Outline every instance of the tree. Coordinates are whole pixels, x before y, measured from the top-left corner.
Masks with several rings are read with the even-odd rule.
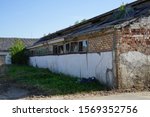
[[[74,23],[75,25],[80,23],[81,22],[77,21]]]
[[[74,23],[75,25],[86,21],[86,19],[82,19],[81,21],[77,21]]]
[[[85,22],[86,20],[87,19],[83,19],[82,21],[81,19],[81,22]]]
[[[12,57],[11,57],[13,65],[14,64],[27,64],[28,62],[28,55],[26,53],[25,46],[22,40],[18,39],[13,43],[15,44],[11,47],[10,48],[10,53]]]
[[[119,8],[120,11],[125,11],[126,4],[125,6],[124,2]]]

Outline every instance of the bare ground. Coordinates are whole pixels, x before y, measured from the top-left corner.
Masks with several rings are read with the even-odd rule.
[[[121,93],[112,91],[106,92],[105,92],[99,91],[101,92],[96,92],[84,93],[76,94],[61,96],[53,96],[49,97],[51,96],[45,97],[47,96],[43,97],[42,96],[38,97],[29,97],[23,99],[28,99],[32,100],[36,99],[37,100],[150,100],[150,92],[148,91],[137,92]]]
[[[150,100],[150,91],[144,91],[136,92],[138,91],[132,92],[126,92],[117,90],[107,91],[98,91],[86,93],[82,93],[67,95],[51,96],[47,96],[40,94],[38,90],[34,89],[30,90],[24,88],[20,88],[12,85],[11,87],[9,84],[5,84],[5,85],[0,84],[0,99],[3,100],[17,99],[26,100]]]
[[[131,92],[127,92],[113,91],[99,91],[86,93],[82,93],[67,95],[51,96],[37,95],[39,96],[32,94],[31,96],[31,92],[29,90],[12,86],[9,86],[7,89],[7,90],[0,91],[0,99],[3,100],[17,99],[24,100],[150,100],[150,91]],[[5,87],[4,87],[5,89],[7,88]]]

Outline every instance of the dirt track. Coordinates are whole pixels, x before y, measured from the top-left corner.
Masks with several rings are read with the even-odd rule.
[[[27,98],[25,99],[30,99],[45,100],[150,100],[150,92],[143,91],[145,92],[130,93],[121,93],[111,94],[107,96],[103,96],[100,94],[90,94],[92,93],[81,94],[71,95],[61,96],[45,97],[39,97]]]
[[[12,99],[20,99],[28,95],[28,91],[23,89],[13,87],[9,87],[6,92],[1,93],[0,95],[0,99],[5,99],[3,100]]]
[[[18,99],[25,100],[27,99],[32,100],[36,99],[37,100],[150,100],[150,91],[134,92],[126,93],[122,93],[115,91],[101,91],[86,93],[75,94],[62,96],[41,96],[43,95],[38,96],[30,95],[30,91],[26,90],[28,89],[19,88],[12,86],[7,86],[7,89],[4,87],[6,90],[1,90],[0,93],[0,99],[4,100],[11,99]]]

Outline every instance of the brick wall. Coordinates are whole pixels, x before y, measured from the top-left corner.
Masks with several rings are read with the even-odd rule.
[[[89,52],[96,52],[111,51],[112,50],[113,40],[113,34],[109,34],[101,35],[101,34],[96,37],[90,38],[89,41]]]
[[[147,55],[150,54],[150,48],[147,47],[150,46],[150,29],[146,30],[148,29],[136,29],[126,28],[122,30],[122,34],[120,42],[121,43],[120,52],[122,53],[130,51],[138,51]]]
[[[107,30],[102,30],[98,32],[94,32],[85,34],[80,36],[77,36],[71,39],[66,40],[66,42],[73,41],[89,40],[88,41],[88,52],[92,53],[97,52],[99,52],[112,51],[113,39],[114,31],[111,29],[105,29]]]
[[[135,22],[134,22],[127,27],[123,28],[120,30],[118,30],[117,37],[118,37],[117,44],[117,67],[118,65],[117,71],[118,69],[117,74],[118,78],[119,88],[130,89],[134,88],[139,89],[148,88],[150,83],[150,59],[150,18],[148,17],[146,18],[141,18]]]

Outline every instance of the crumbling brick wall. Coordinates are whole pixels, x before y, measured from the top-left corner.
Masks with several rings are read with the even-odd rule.
[[[144,17],[142,18],[141,18],[129,25],[130,26],[125,27],[118,31],[118,37],[117,48],[118,66],[118,78],[119,88],[123,88],[128,89],[134,88],[141,89],[149,87],[150,83],[150,40],[150,17]]]

